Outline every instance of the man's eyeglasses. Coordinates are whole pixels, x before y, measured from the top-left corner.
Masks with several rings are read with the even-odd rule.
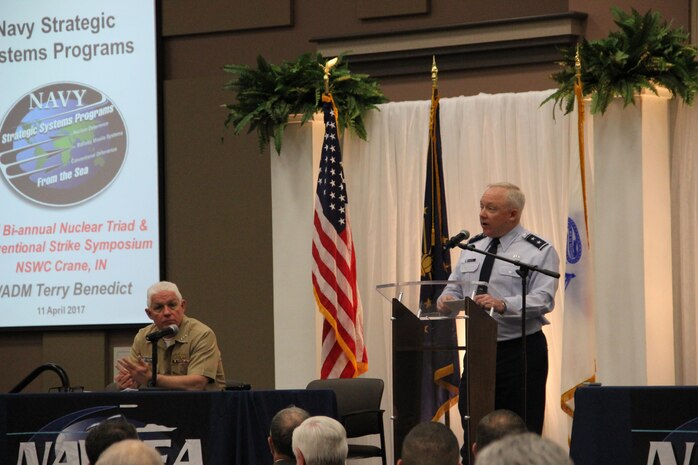
[[[181,302],[179,301],[172,301],[165,304],[156,304],[150,307],[149,310],[155,314],[159,314],[167,307],[172,311],[174,311],[180,306]]]

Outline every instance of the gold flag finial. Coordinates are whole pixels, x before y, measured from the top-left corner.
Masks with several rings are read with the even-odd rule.
[[[337,56],[327,61],[323,68],[324,72],[324,78],[323,76],[324,84],[324,89],[326,94],[329,94],[329,77],[331,69],[336,65],[338,61],[338,60]]]
[[[431,75],[433,89],[438,87],[438,69],[436,65],[435,56],[432,56],[432,62]]]
[[[575,65],[576,77],[579,82],[581,82],[581,62],[580,49],[580,45],[578,42],[576,46],[575,59]]]

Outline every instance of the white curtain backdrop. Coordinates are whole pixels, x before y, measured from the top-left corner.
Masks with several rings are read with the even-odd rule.
[[[540,108],[540,102],[552,91],[480,96],[441,99],[441,128],[449,227],[452,235],[462,229],[479,234],[478,207],[480,197],[488,182],[509,181],[519,185],[528,197],[522,220],[526,227],[549,240],[559,253],[564,274],[569,180],[578,156],[576,115],[553,114],[551,103]],[[374,289],[380,284],[420,279],[421,232],[429,117],[429,101],[382,104],[379,111],[370,112],[366,120],[369,142],[345,133],[343,149],[350,215],[357,254],[359,287],[363,303],[370,376],[385,379],[386,432],[390,435],[392,406],[390,303]],[[312,234],[312,202],[317,161],[309,158],[322,141],[323,123],[313,121],[311,129],[289,128],[282,156],[272,155],[273,225],[276,237],[285,237],[288,243],[308,244],[308,248],[275,247],[274,279],[276,366],[276,388],[302,388],[319,373],[319,335],[321,319],[314,306],[310,284],[310,257],[308,252]],[[696,242],[698,216],[698,108],[673,103],[671,158],[671,217],[673,266],[675,385],[698,385],[698,322],[696,317],[698,280],[698,249]],[[617,334],[618,325],[627,325],[627,309],[614,306],[605,312],[597,311],[597,353],[609,379],[598,379],[605,384],[642,384],[648,380],[643,345],[633,343],[644,338],[644,316],[635,317],[641,326],[624,329],[622,338]],[[560,280],[555,309],[550,315],[552,324],[545,328],[549,346],[550,373],[548,381],[545,435],[566,447],[570,424],[560,407],[564,305],[564,280]],[[590,205],[605,206],[604,199],[596,198],[600,180],[591,179],[592,169],[587,178]],[[618,270],[600,270],[611,279],[622,278],[628,260],[618,262]],[[628,108],[620,119],[625,120],[638,112],[638,108]],[[594,132],[594,119],[587,118],[587,136]],[[293,351],[284,350],[289,339],[298,344]],[[606,130],[604,137],[615,136],[618,131]],[[621,198],[619,202],[633,203],[633,199]],[[629,349],[637,346],[641,354]],[[580,337],[573,333],[563,337]]]
[[[677,384],[688,385],[698,385],[698,347],[696,343],[698,336],[698,323],[696,319],[698,280],[698,248],[696,244],[696,231],[698,231],[698,108],[677,103],[672,152],[671,176],[672,196],[673,254],[675,322],[675,348],[677,356]]]
[[[441,128],[447,209],[450,235],[467,228],[473,236],[480,232],[478,217],[479,199],[487,184],[506,180],[520,186],[528,199],[521,219],[524,226],[550,241],[559,253],[563,274],[566,248],[569,164],[572,157],[578,157],[576,134],[576,115],[563,116],[558,109],[554,119],[551,104],[539,107],[550,91],[513,94],[484,95],[441,99]],[[429,101],[384,104],[366,117],[367,130],[370,140],[366,142],[348,134],[344,136],[343,154],[351,223],[357,254],[359,287],[362,296],[369,361],[369,376],[387,379],[384,407],[390,415],[392,408],[390,303],[374,290],[377,284],[419,280],[420,270],[422,219],[429,117]],[[546,426],[543,433],[563,445],[567,445],[568,421],[560,409],[560,371],[564,280],[561,278],[554,312],[550,316],[552,324],[545,328],[549,346],[550,371],[547,388]],[[386,431],[393,429],[387,420]]]

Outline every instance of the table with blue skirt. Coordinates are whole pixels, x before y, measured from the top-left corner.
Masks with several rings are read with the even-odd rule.
[[[601,386],[589,386],[577,389],[575,396],[575,409],[570,448],[570,455],[576,465],[698,464],[698,448],[693,447],[698,441],[698,386],[643,386],[639,387]]]
[[[196,463],[207,465],[272,465],[272,457],[267,444],[271,418],[277,411],[292,405],[306,409],[313,415],[336,416],[336,400],[333,392],[326,390],[272,390],[264,391],[185,392],[181,391],[142,391],[101,393],[0,394],[0,463],[18,465],[60,464],[87,465],[84,441],[89,427],[106,419],[120,415],[137,428],[139,438],[154,446],[165,459],[165,465]]]

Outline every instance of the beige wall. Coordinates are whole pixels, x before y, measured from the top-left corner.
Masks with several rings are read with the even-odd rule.
[[[229,77],[220,68],[227,63],[253,64],[258,53],[272,62],[291,60],[302,53],[315,50],[315,38],[427,28],[463,23],[578,11],[588,14],[584,34],[591,39],[605,36],[613,26],[609,10],[611,3],[628,10],[631,5],[643,13],[650,7],[658,9],[677,26],[689,27],[689,0],[665,0],[660,7],[652,1],[539,0],[478,2],[462,0],[380,0],[347,2],[343,0],[202,0],[195,4],[182,0],[163,0],[163,82],[165,203],[163,228],[165,232],[166,277],[178,283],[189,304],[189,313],[213,327],[218,336],[228,377],[247,381],[257,388],[274,388],[272,268],[272,247],[310,247],[306,244],[287,244],[282,237],[271,237],[270,154],[258,154],[256,136],[235,136],[223,128],[225,113],[219,106],[232,100],[232,94],[220,90]],[[0,332],[0,360],[4,361],[4,375],[0,381],[0,391],[6,392],[41,362],[56,362],[65,367],[73,384],[99,390],[110,381],[112,366],[111,347],[129,345],[135,330],[127,329],[101,331],[92,329],[88,331]],[[554,86],[547,76],[556,69],[553,62],[441,73],[441,97],[546,89]],[[424,76],[401,76],[380,79],[385,93],[391,100],[422,100],[428,98],[430,84],[427,69]],[[31,392],[43,391],[59,383],[56,376],[47,372],[25,390]]]

